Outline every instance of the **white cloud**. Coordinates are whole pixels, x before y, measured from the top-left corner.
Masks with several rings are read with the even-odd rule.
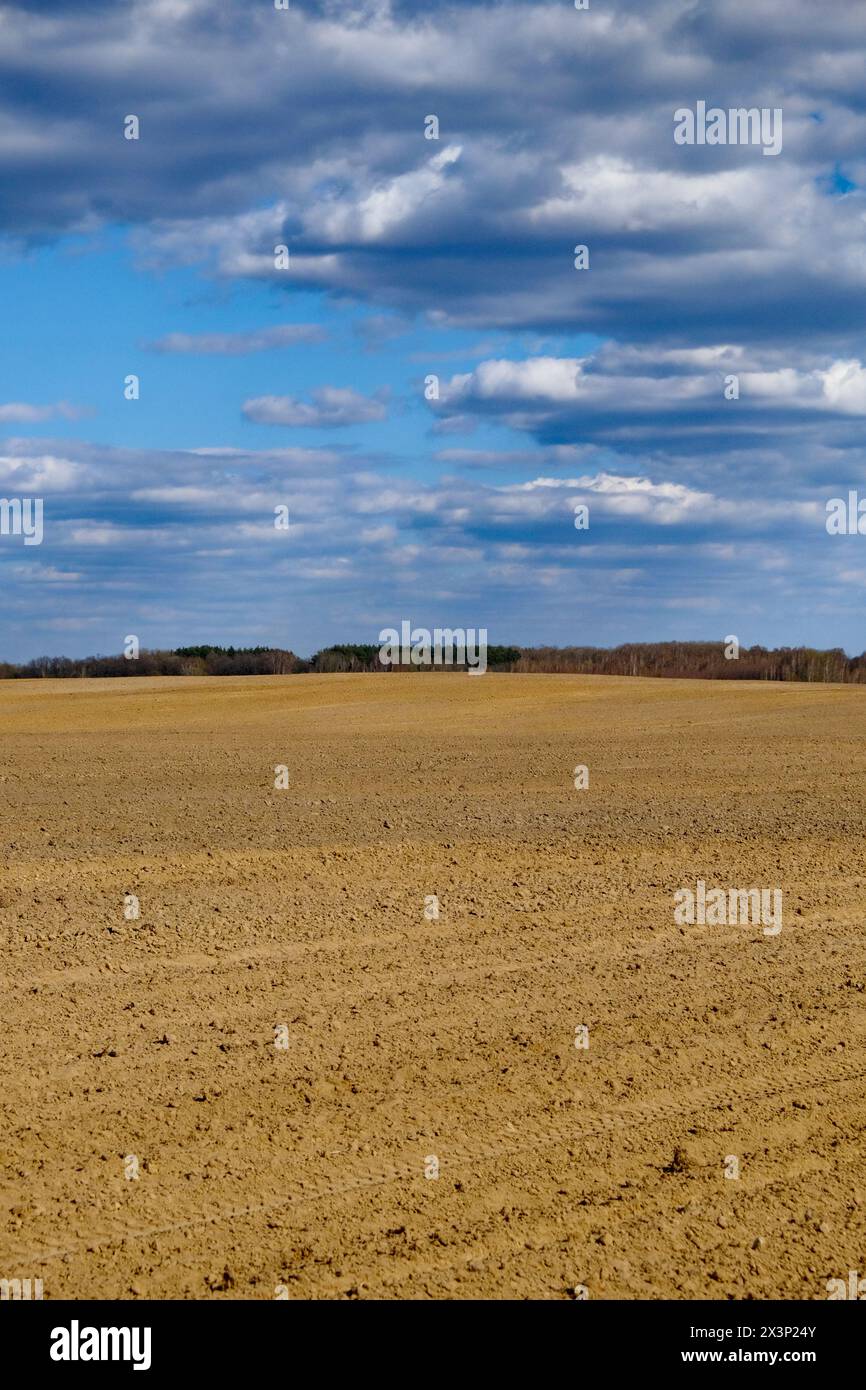
[[[325,386],[312,391],[312,403],[303,402],[291,396],[264,396],[246,400],[243,405],[243,415],[253,423],[301,427],[324,428],[339,427],[382,420],[387,414],[385,400],[388,392],[381,392],[370,398],[350,388]]]
[[[149,345],[153,350],[168,354],[234,355],[243,355],[285,347],[298,343],[316,343],[324,340],[327,335],[323,326],[315,324],[283,324],[245,332],[192,334],[177,332],[168,334]]]
[[[0,423],[37,423],[58,417],[71,420],[79,418],[83,412],[78,408],[64,401],[42,405],[20,402],[0,403]]]

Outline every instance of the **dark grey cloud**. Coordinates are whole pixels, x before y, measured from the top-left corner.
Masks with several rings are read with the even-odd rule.
[[[222,274],[354,294],[385,308],[457,324],[595,331],[647,342],[660,333],[684,342],[814,340],[855,343],[866,307],[866,268],[861,254],[866,110],[861,83],[866,34],[857,5],[829,0],[817,10],[812,0],[731,0],[723,6],[686,0],[608,3],[580,13],[567,4],[296,4],[289,10],[205,0],[142,0],[134,6],[10,6],[0,61],[0,108],[5,128],[0,171],[0,226],[11,236],[40,238],[113,220],[136,227],[148,256],[206,263]],[[784,113],[784,151],[772,160],[753,147],[677,147],[672,138],[674,109],[700,99],[720,105],[780,106]],[[272,265],[275,240],[291,245],[294,269],[280,280]],[[123,140],[122,118],[132,112],[141,118],[141,140]],[[572,270],[572,246],[590,245],[591,271]],[[841,198],[827,181],[839,167],[856,188]],[[426,115],[440,118],[440,141],[423,140]]]

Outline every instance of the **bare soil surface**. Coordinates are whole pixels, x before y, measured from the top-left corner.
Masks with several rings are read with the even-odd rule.
[[[0,1277],[43,1278],[45,1298],[371,1298],[826,1299],[828,1280],[866,1272],[866,690],[847,687],[548,676],[410,675],[0,682],[3,1004],[0,1080]],[[771,937],[759,925],[678,925],[673,894],[701,879],[710,887],[782,889],[783,931]],[[589,788],[575,789],[575,766],[589,768]],[[123,916],[128,894],[140,901],[138,919]],[[277,766],[287,767],[287,789],[274,789]]]

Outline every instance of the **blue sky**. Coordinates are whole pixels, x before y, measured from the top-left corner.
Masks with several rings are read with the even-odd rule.
[[[828,536],[825,502],[860,487],[866,394],[866,105],[861,88],[866,31],[850,3],[801,0],[593,2],[586,13],[564,4],[294,3],[287,14],[268,4],[190,0],[7,5],[0,66],[0,496],[44,499],[43,544],[0,534],[4,603],[0,658],[119,651],[128,632],[150,647],[203,642],[277,644],[305,654],[334,640],[375,641],[382,626],[486,626],[492,641],[557,645],[736,635],[746,644],[865,647],[866,536]],[[769,158],[759,145],[677,145],[673,112],[700,102],[783,111],[784,146]],[[127,374],[140,377],[140,399],[123,399]],[[589,506],[590,529],[575,531],[574,507]],[[589,270],[574,269],[575,245],[589,246]],[[289,531],[274,529],[275,506],[289,506]],[[123,138],[128,113],[140,118],[138,141]],[[275,245],[290,247],[289,269],[274,266]],[[438,115],[439,139],[424,138],[427,115]],[[425,379],[436,374],[439,399],[425,400]]]

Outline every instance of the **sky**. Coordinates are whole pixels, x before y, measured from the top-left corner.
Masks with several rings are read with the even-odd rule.
[[[866,415],[866,14],[853,0],[613,0],[437,4],[275,0],[35,0],[0,6],[0,498],[43,500],[42,543],[0,533],[0,659],[119,652],[130,633],[147,649],[204,643],[283,646],[305,656],[334,641],[372,642],[393,625],[487,628],[490,643],[612,646],[626,641],[737,639],[744,645],[865,648],[866,535],[827,533],[827,502],[866,492],[862,450]],[[735,141],[732,121],[705,143],[680,143],[674,132],[702,102],[713,112],[752,107],[777,121],[780,148]]]

